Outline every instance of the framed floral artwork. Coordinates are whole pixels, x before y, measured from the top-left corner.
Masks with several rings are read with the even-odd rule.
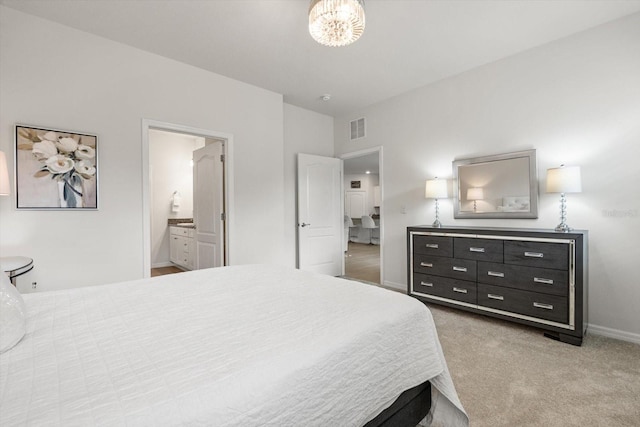
[[[16,125],[16,156],[15,160],[17,209],[83,209],[96,210],[98,206],[98,185],[97,136],[73,132],[20,125]]]

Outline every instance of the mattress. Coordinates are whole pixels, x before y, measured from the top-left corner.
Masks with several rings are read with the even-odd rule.
[[[405,295],[352,281],[275,266],[255,265],[208,269],[122,283],[24,295],[28,314],[26,335],[16,347],[0,356],[0,425],[134,425],[289,426],[361,426],[391,404],[401,392],[430,379],[434,398],[429,418],[436,425],[469,425],[453,386],[430,313],[422,303]]]

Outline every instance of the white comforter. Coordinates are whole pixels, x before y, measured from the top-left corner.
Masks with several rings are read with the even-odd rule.
[[[192,425],[225,426],[361,426],[387,406],[403,391],[430,378],[435,388],[434,425],[468,425],[448,372],[430,313],[423,304],[407,296],[360,283],[273,266],[243,266],[205,270],[110,285],[24,295],[29,315],[26,335],[16,347],[0,356],[0,425]]]

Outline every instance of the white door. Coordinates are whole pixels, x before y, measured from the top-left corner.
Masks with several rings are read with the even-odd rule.
[[[224,238],[223,234],[224,224],[222,217],[223,211],[223,142],[215,142],[193,152],[193,218],[195,226],[195,269],[224,266]]]
[[[342,186],[342,161],[338,159],[298,153],[298,269],[312,271],[335,276],[341,275],[343,271],[343,260],[342,241],[343,229]]]

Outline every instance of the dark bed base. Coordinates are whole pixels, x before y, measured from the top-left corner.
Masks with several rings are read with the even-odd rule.
[[[383,411],[372,420],[367,423],[364,427],[415,427],[429,412],[431,405],[431,384],[427,381],[402,393],[394,403]]]

